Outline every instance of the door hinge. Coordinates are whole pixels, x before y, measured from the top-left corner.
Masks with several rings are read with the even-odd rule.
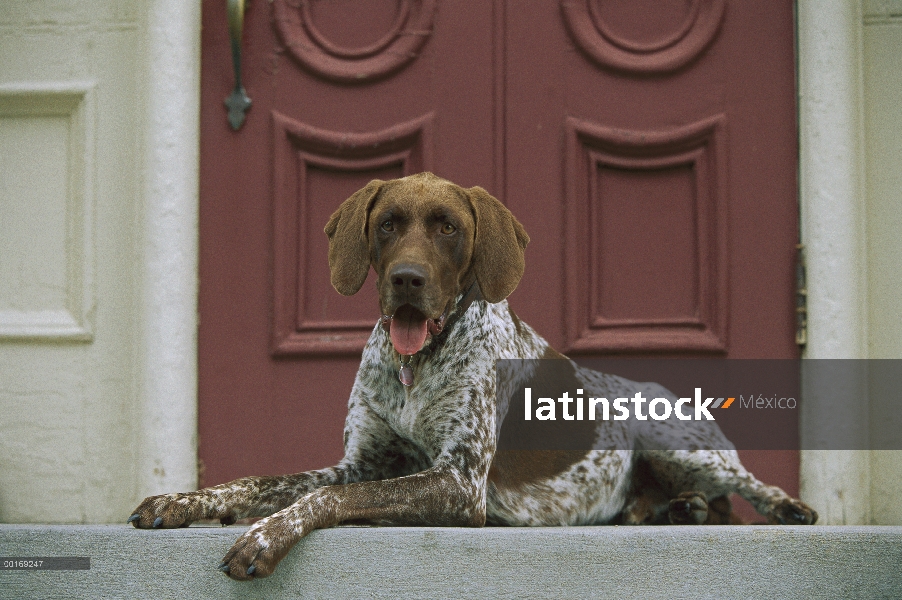
[[[807,342],[807,293],[806,272],[805,249],[803,244],[796,244],[797,254],[796,261],[796,333],[795,340],[797,345],[801,347],[805,346]]]

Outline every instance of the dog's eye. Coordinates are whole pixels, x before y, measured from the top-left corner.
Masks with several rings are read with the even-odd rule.
[[[449,223],[444,223],[441,229],[441,233],[448,235],[452,234],[456,231],[456,227],[453,225]]]
[[[391,232],[394,230],[394,226],[393,221],[389,220],[385,220],[387,221],[382,222],[381,226],[382,230],[387,232]]]

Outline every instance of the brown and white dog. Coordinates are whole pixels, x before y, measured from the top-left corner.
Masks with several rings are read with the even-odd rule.
[[[619,523],[730,523],[729,493],[739,493],[772,523],[812,524],[818,514],[778,488],[763,484],[746,471],[715,423],[686,432],[675,425],[644,429],[614,421],[588,422],[586,450],[497,450],[508,401],[496,397],[496,360],[512,358],[564,358],[512,312],[505,300],[521,279],[528,236],[512,213],[480,187],[465,189],[426,172],[389,182],[373,181],[342,204],[326,225],[332,285],[345,296],[360,290],[371,266],[376,272],[382,318],[367,342],[350,398],[344,434],[345,457],[335,467],[285,476],[248,477],[198,491],[148,497],[128,520],[137,528],[179,528],[201,519],[218,519],[227,524],[246,517],[263,517],[238,538],[219,568],[236,580],[266,577],[299,540],[315,529],[353,522],[386,524],[477,527],[488,524],[541,526]],[[565,360],[563,373],[588,394],[615,398],[641,392],[650,397],[672,397],[668,390],[590,371]],[[668,436],[680,436],[693,450],[669,450]]]

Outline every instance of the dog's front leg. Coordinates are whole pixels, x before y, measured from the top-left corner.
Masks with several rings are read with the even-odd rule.
[[[267,576],[298,541],[315,529],[330,527],[344,522],[362,520],[393,525],[482,526],[485,522],[485,484],[464,476],[454,467],[444,464],[413,475],[392,479],[324,487],[314,491],[289,507],[258,522],[239,538],[224,558],[220,568],[235,580],[243,580]]]
[[[367,478],[359,465],[339,465],[325,469],[281,476],[245,477],[223,484],[191,492],[166,494],[148,497],[135,510],[128,521],[138,528],[171,528],[186,527],[197,520],[208,519],[218,519],[224,524],[234,523],[237,519],[269,515],[292,504],[300,497],[319,487],[344,483]]]
[[[267,516],[290,506],[307,494],[320,487],[377,479],[384,479],[412,472],[423,468],[403,470],[407,466],[401,458],[409,448],[364,404],[352,396],[345,435],[345,457],[337,466],[289,475],[240,478],[227,483],[191,492],[166,494],[147,497],[132,513],[127,521],[140,529],[186,527],[195,521],[203,519],[218,519],[224,524],[230,524],[241,518]],[[387,460],[390,455],[395,461]]]

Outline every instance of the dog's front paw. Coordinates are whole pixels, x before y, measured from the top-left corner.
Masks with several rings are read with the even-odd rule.
[[[277,514],[258,521],[238,539],[223,559],[218,568],[234,580],[248,580],[267,576],[273,573],[276,567],[301,537],[287,519]]]
[[[671,523],[677,525],[698,525],[703,524],[707,521],[709,507],[705,493],[691,491],[689,492],[684,492],[670,501],[669,506],[668,516]]]
[[[797,499],[787,498],[776,503],[766,516],[770,524],[791,525],[811,525],[817,522],[818,516],[817,512],[812,509],[802,501]]]
[[[211,518],[210,511],[205,498],[197,493],[175,493],[148,497],[138,506],[128,520],[134,527],[143,529],[156,528],[171,528],[186,527],[198,519]]]

